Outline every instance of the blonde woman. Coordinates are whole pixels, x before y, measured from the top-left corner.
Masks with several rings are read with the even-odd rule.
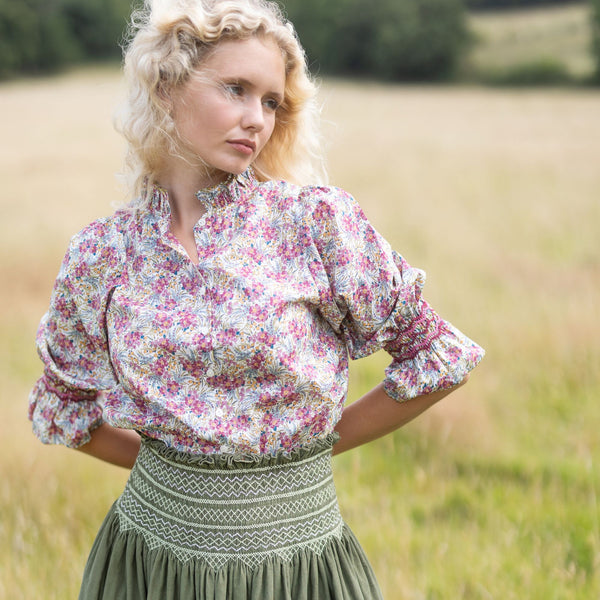
[[[36,435],[45,443],[61,443],[132,470],[127,486],[106,517],[87,561],[80,599],[307,599],[370,600],[381,597],[374,575],[358,543],[340,516],[331,474],[331,456],[389,433],[423,412],[462,383],[482,356],[483,350],[433,311],[421,297],[424,274],[408,265],[371,226],[355,201],[341,189],[325,186],[319,143],[314,87],[298,39],[273,2],[258,0],[177,0],[149,3],[139,15],[124,60],[129,93],[120,128],[128,141],[131,205],[91,224],[73,238],[57,278],[49,310],[39,327],[38,347],[45,369],[30,396],[30,415]],[[381,385],[345,409],[348,361],[384,348],[392,356]]]

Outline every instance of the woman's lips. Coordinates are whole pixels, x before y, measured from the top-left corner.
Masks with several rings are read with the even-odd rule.
[[[246,155],[250,155],[254,153],[256,149],[256,144],[249,140],[239,139],[234,140],[229,140],[228,143],[230,145],[236,150],[241,153]]]

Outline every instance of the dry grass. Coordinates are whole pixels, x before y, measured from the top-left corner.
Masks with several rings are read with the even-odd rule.
[[[600,258],[598,254],[600,169],[600,92],[511,92],[480,89],[374,86],[329,82],[322,88],[330,147],[332,181],[356,195],[375,224],[410,261],[428,271],[426,295],[434,306],[487,348],[488,356],[467,387],[404,431],[338,459],[335,466],[343,510],[372,558],[388,600],[466,598],[534,599],[599,597],[600,537],[597,506],[599,441],[597,431]],[[1,316],[3,483],[0,499],[0,599],[74,598],[86,552],[106,509],[122,485],[126,474],[64,449],[42,447],[32,437],[25,416],[27,391],[40,370],[33,348],[33,336],[70,234],[123,198],[112,175],[120,167],[122,146],[109,121],[121,83],[116,72],[101,71],[0,86],[1,174]],[[353,376],[353,397],[374,383],[384,356],[359,362]]]

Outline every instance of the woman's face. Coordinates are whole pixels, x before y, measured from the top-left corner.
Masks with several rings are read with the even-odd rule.
[[[183,144],[183,155],[194,164],[198,158],[217,171],[236,174],[242,173],[258,156],[273,132],[277,109],[283,100],[286,80],[285,65],[281,50],[271,38],[252,37],[246,40],[223,41],[184,86],[172,95],[172,114],[176,129]]]

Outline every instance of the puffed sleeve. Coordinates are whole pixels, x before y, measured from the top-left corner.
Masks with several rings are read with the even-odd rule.
[[[421,296],[425,278],[424,272],[409,265],[370,224],[360,207],[350,195],[336,188],[318,188],[311,191],[313,202],[311,220],[312,236],[322,262],[328,285],[321,302],[321,312],[335,330],[344,336],[350,357],[357,360],[383,348],[393,358],[385,373],[384,387],[389,396],[398,401],[454,386],[463,380],[467,373],[476,366],[484,354],[483,349],[435,312]]]
[[[107,269],[116,263],[118,250],[107,243],[106,223],[96,222],[74,237],[65,256],[55,283],[48,312],[43,317],[37,333],[37,351],[44,365],[43,374],[32,389],[29,399],[29,417],[32,421],[34,434],[43,442],[61,444],[71,447],[77,447],[90,441],[90,432],[102,423],[102,408],[97,401],[98,392],[114,387],[115,381],[108,354],[108,343],[105,327],[105,312],[110,292],[107,282]]]

